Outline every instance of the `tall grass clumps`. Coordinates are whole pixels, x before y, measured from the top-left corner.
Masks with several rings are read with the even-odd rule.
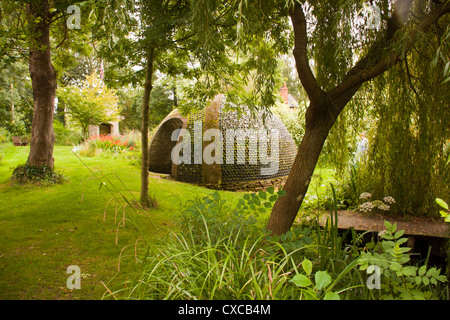
[[[200,244],[195,242],[192,233],[186,236],[172,234],[166,248],[161,248],[146,257],[145,268],[135,285],[127,292],[128,298],[145,299],[185,299],[194,300],[227,299],[257,299],[292,298],[294,293],[290,287],[286,286],[292,265],[287,264],[292,261],[287,257],[281,259],[276,253],[269,254],[261,248],[262,237],[256,241],[250,241],[249,237],[238,239],[242,235],[223,237],[216,243]],[[237,245],[236,241],[242,241],[242,245]]]
[[[351,231],[351,240],[346,240],[348,234],[339,234],[337,227],[337,204],[330,214],[329,221],[323,229],[317,222],[307,226],[300,226],[279,237],[268,234],[265,230],[266,214],[278,197],[283,196],[284,190],[275,193],[272,187],[265,192],[247,194],[233,207],[216,192],[200,199],[189,200],[177,218],[176,227],[157,245],[147,244],[135,258],[140,264],[140,272],[130,275],[126,282],[108,286],[109,298],[122,299],[250,300],[291,300],[306,299],[311,300],[372,299],[443,299],[448,296],[447,279],[438,268],[427,267],[427,263],[413,266],[407,252],[411,249],[403,246],[407,239],[402,237],[404,231],[397,231],[395,225],[386,224],[386,230],[379,238],[380,242],[363,243],[363,236]],[[377,271],[375,284],[369,283],[370,275]]]
[[[124,284],[119,285],[120,288],[110,292],[110,297],[124,299],[187,299],[194,300],[227,299],[239,300],[252,299],[339,299],[339,292],[334,291],[341,278],[357,265],[355,261],[333,279],[325,270],[315,275],[313,271],[313,264],[304,254],[314,246],[303,243],[296,247],[289,247],[279,241],[279,237],[272,237],[264,230],[265,222],[259,215],[267,211],[278,197],[283,195],[283,191],[275,193],[273,188],[268,188],[269,193],[245,194],[234,209],[216,192],[206,197],[188,202],[184,210],[178,217],[178,228],[169,234],[160,247],[149,246],[141,259],[142,265],[141,271]],[[304,282],[304,278],[311,279],[309,283]]]
[[[115,297],[134,299],[270,299],[294,296],[293,288],[286,285],[295,266],[291,257],[285,252],[280,244],[268,240],[262,225],[250,208],[262,208],[258,212],[262,213],[264,206],[257,195],[246,195],[233,211],[216,191],[209,196],[188,202],[184,210],[177,216],[178,228],[168,235],[163,245],[157,248],[153,247],[148,249],[142,260],[142,272],[135,276],[132,284],[111,294]]]

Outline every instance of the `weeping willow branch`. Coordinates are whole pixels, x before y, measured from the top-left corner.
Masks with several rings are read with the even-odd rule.
[[[391,46],[387,48],[380,47],[376,48],[374,44],[367,55],[360,60],[347,74],[343,81],[330,92],[331,99],[335,99],[354,87],[372,79],[381,74],[400,61],[401,57],[412,48],[419,33],[426,33],[431,26],[437,22],[439,18],[450,12],[450,0],[444,4],[438,5],[427,14],[407,35],[407,40],[405,44],[402,48],[395,48]],[[394,35],[401,29],[401,25],[393,22],[392,19],[395,19],[402,14],[394,12],[393,16],[387,24],[392,27],[387,29],[386,36],[387,40],[391,40]],[[374,57],[376,58],[375,62],[370,63]],[[382,53],[387,49],[388,55]],[[402,6],[402,11],[405,9]]]

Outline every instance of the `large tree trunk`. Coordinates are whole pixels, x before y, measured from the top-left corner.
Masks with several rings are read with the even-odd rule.
[[[30,62],[29,67],[32,84],[34,111],[33,109],[32,132],[30,146],[30,151],[27,163],[31,165],[40,166],[45,165],[53,169],[54,164],[53,151],[55,138],[53,128],[53,119],[56,89],[56,78],[54,69],[51,62],[50,47],[50,16],[48,0],[44,0],[35,4],[28,4],[27,9],[31,16],[41,20],[32,23],[32,32],[33,34],[30,46]]]
[[[149,193],[148,195],[149,187],[149,111],[150,95],[153,87],[152,84],[153,69],[154,53],[154,48],[150,48],[148,52],[146,67],[146,75],[144,87],[144,93],[142,109],[142,153],[141,176],[141,186],[140,203],[143,208],[149,208]]]
[[[280,235],[288,231],[292,225],[303,200],[307,192],[310,181],[324,143],[331,127],[329,122],[324,121],[312,127],[307,127],[303,138],[300,145],[290,173],[283,189],[286,191],[286,196],[280,198],[274,205],[268,224],[267,228],[276,235]]]
[[[450,11],[450,2],[440,3],[421,19],[417,25],[408,32],[409,39],[402,49],[397,46],[389,47],[389,43],[394,39],[396,32],[402,28],[406,22],[412,2],[411,0],[396,0],[392,16],[388,21],[385,34],[369,48],[367,55],[361,58],[347,73],[341,83],[328,92],[323,91],[309,65],[309,60],[307,52],[307,31],[306,20],[301,3],[296,2],[290,12],[295,38],[294,56],[299,77],[310,101],[310,105],[305,115],[306,125],[306,130],[290,173],[285,185],[286,196],[280,198],[274,205],[268,224],[267,229],[276,235],[280,235],[288,231],[292,225],[308,189],[309,184],[321,151],[329,132],[339,115],[364,82],[368,81],[381,74],[400,61],[402,50],[407,53],[412,47],[418,33],[424,33],[441,17]],[[379,42],[385,44],[380,47]]]

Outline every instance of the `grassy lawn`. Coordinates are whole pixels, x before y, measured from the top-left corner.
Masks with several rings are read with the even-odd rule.
[[[0,168],[0,299],[100,299],[106,290],[102,283],[106,283],[113,277],[119,279],[134,267],[134,244],[141,235],[133,225],[127,221],[124,227],[120,227],[120,221],[123,217],[121,208],[116,210],[111,193],[104,187],[99,189],[100,182],[94,179],[89,169],[71,152],[70,147],[55,146],[54,154],[56,170],[65,175],[69,181],[61,185],[47,186],[11,186],[10,179],[13,169],[19,164],[25,163],[29,152],[29,147],[15,147],[11,144],[0,145],[0,152],[3,156]],[[149,232],[162,236],[170,226],[174,215],[188,199],[209,194],[211,190],[155,177],[150,177],[150,193],[157,198],[158,208],[150,211],[147,217],[142,217],[143,224],[150,226]],[[139,199],[140,169],[123,159],[95,157],[82,159],[85,164],[97,174],[99,170],[110,180],[131,200],[133,196]],[[68,276],[66,272],[68,265],[79,265],[82,276],[80,290],[68,290],[66,284]],[[222,192],[222,198],[232,200],[238,197],[239,193]],[[121,255],[119,274],[118,269],[119,255]]]
[[[45,186],[23,186],[11,185],[10,178],[14,168],[18,165],[25,163],[29,152],[29,147],[15,147],[11,144],[2,144],[0,148],[0,153],[3,157],[0,164],[0,299],[101,299],[106,290],[103,283],[109,287],[108,282],[112,279],[117,282],[126,280],[126,276],[136,268],[134,252],[137,239],[142,239],[142,234],[134,224],[127,220],[122,228],[123,207],[115,205],[114,196],[125,195],[129,201],[139,198],[140,178],[140,168],[121,158],[85,157],[78,159],[71,151],[71,147],[54,146],[55,170],[68,177],[68,182],[61,185]],[[150,239],[161,238],[173,225],[174,215],[181,211],[187,200],[211,194],[212,190],[164,179],[156,175],[150,175],[150,194],[157,199],[158,207],[148,212],[146,217],[142,214],[127,215],[126,219],[133,219]],[[69,275],[65,272],[70,265],[79,265],[82,276],[80,290],[69,290],[65,284]],[[222,199],[234,202],[243,195],[238,192],[221,192]],[[102,181],[109,181],[119,189],[111,191],[111,184],[100,187]],[[329,171],[319,172],[327,178],[331,174]],[[98,176],[102,174],[101,181],[94,178],[94,174]]]

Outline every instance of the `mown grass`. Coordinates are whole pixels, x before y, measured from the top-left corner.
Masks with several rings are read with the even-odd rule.
[[[15,147],[11,144],[2,144],[0,148],[0,250],[0,299],[101,299],[107,290],[104,285],[114,277],[114,282],[126,281],[127,275],[136,271],[134,252],[137,239],[142,239],[142,231],[155,243],[174,227],[174,217],[190,199],[201,198],[210,194],[213,190],[165,179],[155,175],[150,176],[150,195],[156,198],[158,206],[146,213],[140,210],[131,210],[128,204],[125,227],[123,227],[123,194],[130,203],[139,198],[140,178],[140,168],[133,165],[126,159],[110,157],[78,157],[67,146],[54,146],[55,169],[69,180],[61,185],[42,186],[30,185],[22,186],[11,184],[10,177],[15,167],[26,162],[30,147]],[[68,265],[78,265],[83,276],[80,290],[69,290],[65,284],[69,276],[66,272]],[[232,204],[243,196],[238,192],[220,192],[221,198]],[[120,202],[116,207],[115,197]],[[131,223],[128,219],[134,220],[136,224]]]
[[[135,196],[138,200],[140,181],[140,169],[132,165],[125,159],[97,157],[81,158],[85,165],[71,152],[70,147],[56,146],[54,151],[55,169],[67,177],[69,181],[61,185],[43,186],[25,186],[11,185],[10,180],[13,169],[19,164],[25,163],[29,152],[29,147],[15,147],[10,144],[0,145],[0,152],[3,156],[0,168],[0,299],[100,299],[106,290],[102,283],[106,283],[113,277],[123,277],[134,268],[134,260],[130,254],[136,240],[141,236],[136,227],[126,220],[125,227],[121,227],[122,207],[116,208],[112,194],[104,187],[100,189],[100,181],[93,178],[92,169],[96,175],[104,174],[102,181],[110,180],[131,201]],[[187,199],[207,195],[209,190],[152,176],[150,180],[150,193],[157,198],[158,208],[150,211],[146,219],[150,219],[153,235],[163,235],[171,226],[173,215]],[[80,290],[68,290],[66,284],[67,276],[66,270],[69,265],[78,265],[83,276]],[[223,192],[225,198],[233,199],[235,194]],[[121,258],[119,274],[118,269],[119,255]]]

